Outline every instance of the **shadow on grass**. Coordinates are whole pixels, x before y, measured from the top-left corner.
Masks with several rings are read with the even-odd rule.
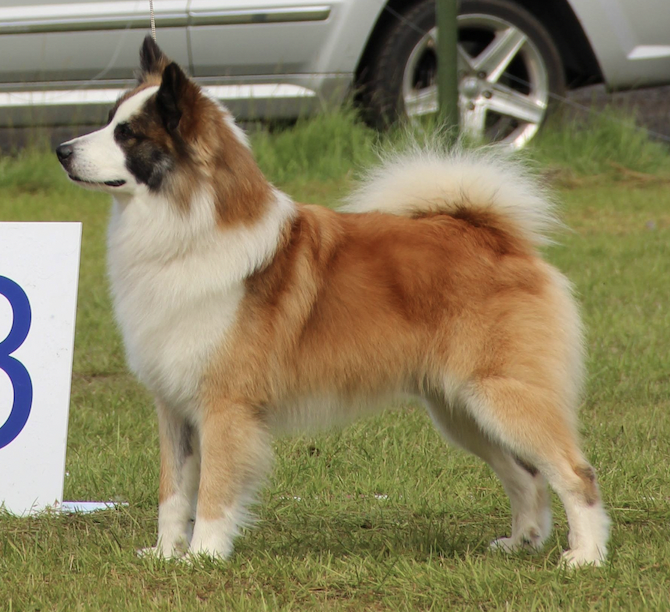
[[[466,554],[487,555],[489,550],[489,542],[499,535],[496,530],[502,531],[502,522],[483,516],[476,518],[464,519],[445,512],[418,512],[409,513],[396,508],[361,512],[348,509],[334,515],[327,516],[313,511],[297,509],[289,517],[267,516],[236,542],[236,554],[244,556],[254,554],[259,548],[270,554],[299,559],[312,554],[327,553],[336,558],[344,558],[352,556],[369,556],[379,560],[400,556],[420,562],[436,557],[460,557]]]

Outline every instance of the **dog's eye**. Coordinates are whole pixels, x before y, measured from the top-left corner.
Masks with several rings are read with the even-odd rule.
[[[116,125],[114,133],[117,140],[127,140],[133,137],[134,134],[128,122],[126,122]]]

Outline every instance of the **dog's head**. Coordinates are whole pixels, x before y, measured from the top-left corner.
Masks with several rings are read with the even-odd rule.
[[[209,185],[220,215],[228,213],[233,197],[249,200],[250,193],[237,193],[253,177],[257,186],[265,183],[252,158],[245,135],[234,123],[228,111],[211,98],[174,63],[167,58],[151,37],[147,35],[140,50],[140,68],[137,87],[121,96],[110,112],[107,125],[99,130],[61,144],[56,151],[59,160],[71,180],[85,187],[131,197],[142,192],[161,193],[187,208],[195,186]]]

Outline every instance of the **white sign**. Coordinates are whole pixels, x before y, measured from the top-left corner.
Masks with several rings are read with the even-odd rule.
[[[70,392],[81,235],[81,223],[0,223],[0,505],[13,514],[21,515],[51,507],[58,507],[62,501]]]

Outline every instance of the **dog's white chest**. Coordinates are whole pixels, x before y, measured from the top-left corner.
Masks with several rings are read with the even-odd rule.
[[[172,270],[155,270],[132,278],[121,278],[114,284],[133,283],[128,287],[114,287],[116,313],[124,338],[129,366],[142,382],[164,401],[176,408],[190,410],[198,398],[198,388],[202,376],[217,351],[222,349],[228,332],[235,321],[238,307],[243,295],[243,287],[239,282],[223,291],[203,291],[202,278],[188,278]]]
[[[159,198],[145,194],[124,207],[115,202],[108,237],[108,266],[117,319],[123,333],[129,365],[143,383],[163,401],[179,409],[197,409],[199,385],[204,373],[219,351],[225,351],[226,340],[237,319],[237,315],[245,293],[245,279],[274,255],[282,230],[294,214],[294,205],[278,191],[265,216],[252,226],[241,226],[222,230],[217,224],[211,199],[204,196],[194,199],[186,215]]]
[[[122,223],[117,213],[110,226],[108,265],[116,317],[123,335],[128,365],[144,385],[164,402],[178,410],[197,411],[199,384],[217,351],[224,350],[226,338],[236,319],[238,309],[244,295],[244,281],[231,275],[226,265],[228,259],[217,245],[205,244],[165,257],[151,242],[151,232],[135,232]]]

